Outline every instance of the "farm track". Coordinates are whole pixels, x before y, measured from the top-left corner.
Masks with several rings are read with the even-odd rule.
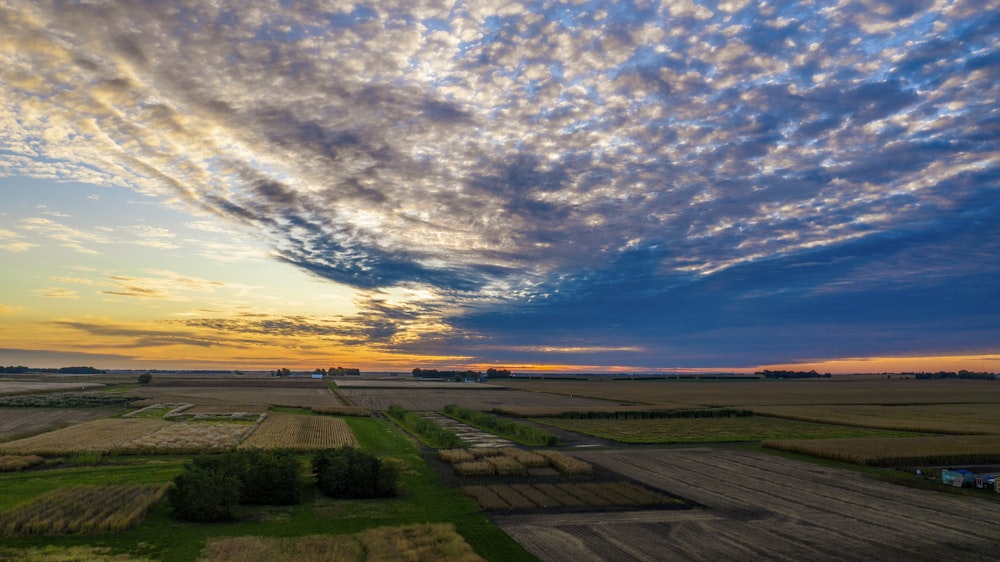
[[[498,524],[541,559],[546,561],[617,560],[736,560],[757,559],[780,560],[995,560],[1000,537],[1000,503],[915,490],[875,481],[849,471],[823,467],[754,452],[714,448],[660,449],[628,449],[574,452],[574,456],[705,506],[705,510],[575,514],[496,516]]]

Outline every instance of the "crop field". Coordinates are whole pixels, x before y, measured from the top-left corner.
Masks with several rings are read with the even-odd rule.
[[[162,386],[152,385],[135,389],[131,393],[132,397],[145,399],[147,404],[162,403],[191,403],[197,406],[212,406],[233,405],[256,406],[268,405],[298,407],[326,407],[343,405],[339,399],[325,387],[284,387],[278,386],[266,387],[240,386],[235,382],[230,386]]]
[[[0,451],[8,453],[29,454],[65,454],[91,451],[123,453],[174,452],[195,452],[201,450],[216,450],[235,447],[255,429],[254,422],[234,422],[228,421],[206,422],[172,422],[157,418],[138,417],[134,418],[109,418],[92,421],[37,435],[0,444]]]
[[[644,488],[628,482],[587,482],[579,483],[496,484],[463,486],[461,491],[474,499],[486,511],[587,508],[672,506],[676,507],[685,505],[684,501],[665,494]]]
[[[130,486],[126,485],[111,486],[78,486],[58,489],[6,512],[0,513],[0,535],[4,536],[97,533],[122,531],[136,526],[145,514],[163,495],[166,489],[165,485]]]
[[[409,411],[438,411],[450,404],[456,404],[466,408],[478,410],[489,410],[495,408],[530,407],[559,408],[569,410],[608,406],[608,402],[603,400],[514,390],[494,390],[490,391],[451,389],[407,389],[405,392],[397,389],[375,388],[339,388],[338,393],[351,404],[379,411],[387,410],[390,405],[398,405]],[[465,386],[476,386],[471,384]]]
[[[58,391],[75,391],[105,387],[105,385],[100,383],[78,382],[43,382],[12,380],[6,380],[0,376],[0,395],[53,392]]]
[[[287,448],[301,451],[346,446],[357,446],[358,442],[344,419],[325,416],[313,416],[278,413],[270,413],[260,425],[240,446],[244,448]]]
[[[142,418],[124,419],[109,418],[91,421],[56,430],[30,437],[0,444],[0,451],[10,453],[33,454],[61,454],[91,451],[108,451],[125,448],[135,440],[152,434],[172,423],[161,419]]]
[[[769,439],[823,439],[853,437],[901,437],[915,435],[906,432],[834,425],[760,416],[745,417],[691,418],[637,419],[589,419],[535,418],[536,422],[624,443],[682,443],[705,442],[755,441]]]
[[[812,405],[807,407],[795,406],[760,406],[752,409],[759,413],[809,421],[877,428],[936,433],[977,434],[1000,434],[1000,403],[964,403],[959,404],[879,405]]]
[[[206,562],[238,560],[242,562],[315,562],[364,560],[377,561],[405,560],[415,562],[478,562],[482,560],[456,531],[452,524],[422,524],[399,527],[380,527],[349,535],[284,538],[251,536],[214,539],[203,550],[199,559]]]
[[[1000,463],[1000,435],[942,435],[936,436],[902,438],[795,440],[764,441],[762,445],[766,447],[817,456],[850,463],[881,466],[960,465],[993,464]]]
[[[877,481],[853,472],[809,464],[760,453],[714,448],[691,449],[640,449],[575,452],[583,459],[672,494],[680,495],[702,505],[704,509],[619,512],[610,519],[606,513],[576,513],[495,515],[494,520],[533,554],[549,562],[596,560],[946,560],[980,561],[995,560],[1000,531],[1000,503],[921,491]]]
[[[526,475],[533,468],[552,468],[566,476],[574,477],[588,475],[593,471],[590,464],[557,451],[532,451],[511,447],[452,449],[443,449],[438,451],[438,457],[451,465],[456,474],[465,477],[505,477]]]
[[[609,401],[681,408],[718,407],[748,408],[773,405],[920,404],[1000,403],[1000,385],[993,381],[965,380],[923,380],[903,379],[844,380],[834,377],[830,379],[793,380],[689,381],[549,381],[509,379],[494,383],[513,388],[577,397],[605,398],[604,405]]]
[[[18,436],[23,436],[41,433],[62,427],[98,419],[115,414],[116,410],[101,408],[57,409],[49,408],[0,408],[0,441]]]

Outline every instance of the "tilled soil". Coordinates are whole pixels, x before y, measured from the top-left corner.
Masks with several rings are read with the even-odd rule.
[[[948,495],[902,487],[873,480],[853,472],[819,466],[755,452],[716,448],[664,449],[628,449],[574,452],[574,456],[705,506],[691,511],[641,511],[635,512],[496,516],[497,524],[543,561],[630,560],[936,560],[996,560],[1000,550],[1000,502]]]

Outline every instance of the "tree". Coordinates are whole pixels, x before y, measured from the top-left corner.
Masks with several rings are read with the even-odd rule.
[[[226,521],[235,519],[234,509],[238,505],[241,494],[241,484],[237,477],[220,469],[193,465],[189,465],[186,470],[176,477],[167,492],[167,497],[171,507],[171,516],[177,519],[200,522]]]
[[[353,447],[343,447],[336,449],[325,449],[317,452],[312,461],[313,472],[316,476],[319,489],[326,495],[337,498],[368,498],[389,497],[397,495],[398,471],[394,465]]]
[[[150,383],[152,379],[152,375],[149,373],[143,373],[138,376],[138,383],[144,385],[148,384]]]

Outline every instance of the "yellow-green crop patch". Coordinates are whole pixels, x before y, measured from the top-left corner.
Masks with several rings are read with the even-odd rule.
[[[0,536],[47,535],[114,532],[126,530],[136,526],[144,515],[163,495],[167,485],[147,485],[141,486],[119,485],[102,486],[76,486],[55,490],[6,512],[0,513]]]
[[[586,419],[534,418],[536,422],[625,443],[679,443],[757,441],[768,439],[813,439],[915,436],[910,432],[872,429],[759,416],[750,417],[643,419],[620,420],[612,419]]]

